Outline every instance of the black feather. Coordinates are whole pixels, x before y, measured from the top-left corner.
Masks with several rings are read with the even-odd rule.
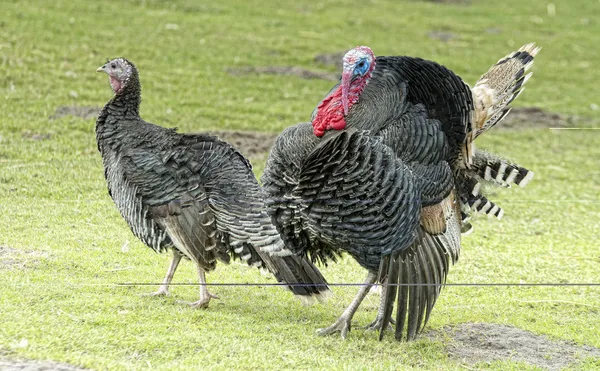
[[[289,289],[300,296],[313,296],[328,291],[326,282],[312,263],[299,257],[284,257],[278,255],[290,255],[268,215],[264,202],[264,195],[253,174],[250,163],[237,149],[213,136],[201,134],[180,134],[174,129],[167,129],[147,122],[140,118],[141,88],[137,69],[133,63],[123,59],[131,71],[122,87],[100,112],[96,125],[96,134],[99,150],[102,156],[109,193],[134,234],[149,247],[161,252],[169,248],[175,249],[198,265],[204,271],[215,269],[217,260],[228,263],[232,257],[242,259],[250,265],[267,268],[281,281],[290,284]],[[310,288],[295,285],[299,283],[317,286]]]

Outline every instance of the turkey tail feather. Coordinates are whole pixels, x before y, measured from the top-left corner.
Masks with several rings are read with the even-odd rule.
[[[282,256],[273,256],[262,253],[263,260],[269,269],[275,276],[278,282],[288,284],[287,288],[291,291],[300,299],[303,304],[308,305],[313,304],[316,300],[320,302],[325,302],[332,294],[329,288],[326,280],[315,265],[307,259],[296,255]]]
[[[534,58],[542,48],[536,47],[534,43],[530,43],[525,45],[518,50],[501,59],[482,76],[475,85],[472,90],[475,102],[476,122],[474,139],[497,124],[509,113],[510,109],[509,104],[524,90],[524,86],[533,73],[526,73],[532,66],[534,62]]]
[[[382,317],[382,324],[379,335],[379,340],[381,341],[384,335],[384,331],[389,325],[393,309],[393,304],[396,297],[396,293],[398,289],[399,277],[400,271],[398,262],[400,253],[398,252],[386,257],[382,261],[381,267],[379,275],[381,277],[385,275],[387,277],[382,281],[384,285],[388,285],[387,290],[384,290],[385,296],[380,300],[383,300],[385,304]]]
[[[460,246],[460,215],[456,210],[452,209],[445,214],[447,227],[444,233],[437,235],[430,234],[422,227],[418,228],[416,239],[410,247],[386,258],[388,290],[382,299],[384,307],[383,320],[379,336],[381,341],[390,321],[395,299],[397,308],[396,313],[396,321],[395,338],[401,341],[405,335],[407,340],[413,340],[422,330],[427,323],[436,301],[440,294],[451,264],[455,263],[458,258]]]
[[[473,159],[473,168],[479,177],[486,181],[489,181],[503,186],[507,186],[513,183],[521,187],[525,187],[534,176],[533,172],[509,160],[495,154],[478,149]]]

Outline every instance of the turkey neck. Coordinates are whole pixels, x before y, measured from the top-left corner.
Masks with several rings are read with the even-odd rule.
[[[346,120],[347,124],[346,129],[366,130],[377,133],[380,130],[387,124],[389,119],[398,115],[405,111],[407,107],[406,98],[406,87],[399,73],[389,68],[386,57],[377,57],[377,64],[369,81],[360,96],[357,102],[352,106]]]
[[[123,85],[122,89],[117,92],[114,96],[103,108],[100,112],[96,125],[96,131],[97,139],[99,143],[104,139],[107,139],[119,131],[119,123],[124,120],[127,121],[133,121],[140,120],[139,113],[139,109],[141,101],[141,87],[137,71],[133,69],[130,75]]]

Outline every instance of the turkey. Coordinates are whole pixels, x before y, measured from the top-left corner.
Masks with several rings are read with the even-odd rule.
[[[284,130],[271,150],[262,178],[270,214],[285,243],[294,253],[322,262],[334,261],[345,251],[369,272],[353,301],[333,325],[317,331],[321,336],[338,332],[345,338],[350,329],[352,317],[373,284],[382,283],[381,303],[376,319],[367,328],[379,331],[380,341],[391,322],[396,324],[395,338],[413,340],[427,322],[450,267],[459,257],[461,233],[470,229],[467,220],[474,211],[501,216],[500,209],[482,194],[481,184],[491,182],[505,186],[512,182],[524,186],[534,173],[498,156],[476,149],[473,141],[507,115],[511,104],[531,75],[525,75],[539,49],[531,43],[499,61],[478,81],[473,90],[454,73],[437,63],[410,57],[375,57],[370,48],[362,46],[351,50],[344,56],[341,80],[319,104],[310,122],[297,124]],[[390,317],[396,302],[396,321]]]
[[[123,57],[108,61],[96,71],[108,74],[114,95],[101,111],[96,123],[96,140],[102,157],[109,194],[134,235],[155,251],[162,252],[171,249],[174,255],[164,281],[155,295],[167,295],[170,282],[182,257],[186,257],[197,265],[200,284],[200,299],[191,305],[205,309],[213,297],[206,285],[205,272],[215,269],[218,260],[227,264],[233,258],[238,258],[250,265],[267,269],[305,303],[324,299],[329,292],[325,279],[310,261],[294,255],[285,247],[265,208],[263,192],[252,172],[250,162],[236,149],[215,137],[201,134],[184,134],[146,122],[139,115],[141,88],[137,68]]]

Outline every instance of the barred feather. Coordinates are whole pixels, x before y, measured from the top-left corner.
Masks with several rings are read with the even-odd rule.
[[[509,113],[510,109],[509,104],[521,94],[525,87],[526,82],[531,78],[532,73],[526,73],[533,65],[535,57],[542,48],[536,47],[534,43],[523,45],[518,51],[512,53],[501,59],[484,74],[478,81],[472,89],[475,103],[475,130],[474,139],[497,124]]]

